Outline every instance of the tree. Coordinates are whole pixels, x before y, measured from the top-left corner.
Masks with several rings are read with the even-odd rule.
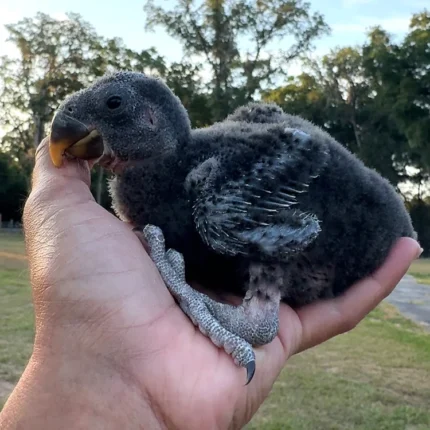
[[[286,84],[280,87],[266,90],[262,92],[262,99],[267,102],[275,103],[282,107],[289,114],[301,116],[319,126],[329,128],[327,121],[334,116],[329,112],[333,107],[329,102],[327,95],[324,91],[324,87],[321,85],[316,76],[310,73],[303,73],[298,76],[292,76],[288,78]]]
[[[193,127],[204,127],[211,124],[210,96],[205,90],[203,81],[200,74],[201,70],[201,66],[185,62],[174,63],[169,66],[164,77],[166,83],[169,87],[181,100],[189,115]]]
[[[7,151],[22,165],[29,176],[32,168],[34,149],[48,132],[46,128],[59,104],[64,100],[66,96],[81,89],[108,71],[126,69],[164,74],[166,69],[164,59],[158,55],[154,49],[138,52],[133,51],[125,47],[121,39],[105,39],[97,35],[92,26],[76,14],[68,14],[67,19],[58,20],[39,12],[35,17],[23,19],[17,23],[5,26],[9,33],[9,40],[15,44],[19,55],[17,59],[5,57],[0,58],[0,127],[7,131],[0,141],[0,149]],[[99,186],[95,193],[100,202],[102,194],[106,192],[103,180],[103,173],[100,168],[98,182]]]
[[[412,16],[410,26],[411,30],[400,44],[393,43],[389,35],[382,29],[377,27],[369,33],[369,42],[363,46],[363,63],[366,79],[370,80],[372,86],[373,98],[375,104],[374,113],[385,119],[386,127],[390,129],[390,133],[394,138],[390,144],[391,149],[397,148],[402,150],[397,152],[393,161],[397,169],[403,171],[403,179],[420,186],[421,181],[430,171],[429,141],[430,137],[430,91],[428,86],[430,82],[430,53],[428,49],[430,42],[430,15],[426,12]]]
[[[290,80],[287,85],[265,93],[264,98],[278,103],[288,112],[300,115],[310,120],[323,128],[371,167],[375,168],[395,185],[400,181],[402,172],[399,166],[395,165],[392,159],[392,153],[398,151],[402,154],[403,148],[399,148],[399,141],[393,130],[387,128],[388,120],[376,105],[371,83],[365,76],[360,49],[347,47],[334,50],[318,61],[306,61],[308,72]]]
[[[395,44],[384,30],[378,27],[371,30],[368,35],[368,41],[361,47],[351,47],[337,48],[319,60],[307,60],[304,64],[306,72],[298,77],[290,78],[286,85],[264,92],[264,98],[278,103],[288,111],[299,114],[321,126],[371,167],[375,168],[395,186],[407,182],[420,186],[430,171],[425,159],[430,159],[428,148],[430,136],[429,130],[430,118],[429,114],[430,104],[427,82],[429,75],[429,52],[430,32],[426,31],[430,21],[428,14],[418,14],[411,19],[411,31],[401,44]]]
[[[393,44],[386,32],[379,28],[374,29],[370,35],[370,42],[363,48],[367,73],[379,82],[379,92],[383,94],[385,103],[389,106],[392,119],[407,139],[409,145],[414,152],[416,158],[421,158],[420,162],[430,168],[430,49],[430,12],[425,11],[412,16],[409,32],[401,44]]]
[[[40,13],[34,18],[26,18],[15,24],[6,25],[9,35],[9,41],[14,43],[19,52],[19,59],[3,58],[1,64],[1,78],[4,84],[1,96],[2,111],[6,113],[2,116],[1,126],[6,128],[10,134],[17,134],[22,145],[31,145],[35,148],[45,135],[45,128],[58,104],[66,95],[81,89],[89,75],[91,56],[88,55],[97,38],[91,27],[75,15],[70,15],[68,20],[61,21],[53,19],[46,15]],[[32,135],[31,141],[23,138],[26,134]]]
[[[212,121],[221,120],[236,107],[250,100],[266,85],[270,85],[277,76],[285,75],[287,64],[309,50],[315,38],[329,31],[320,13],[310,14],[310,4],[301,0],[275,0],[243,1],[207,0],[203,1],[185,0],[178,0],[173,10],[167,10],[160,6],[156,6],[154,0],[148,0],[144,8],[147,14],[146,28],[153,29],[159,25],[165,28],[169,34],[182,42],[186,56],[205,61],[209,67],[210,77],[209,85],[212,103]],[[270,51],[271,43],[277,40],[290,41],[290,47],[276,53]],[[241,45],[249,46],[248,50],[241,49]]]
[[[12,156],[6,153],[0,152],[0,212],[2,221],[14,220],[16,221],[21,219],[21,212],[25,200],[27,196],[27,183],[26,176],[20,165],[14,160]]]

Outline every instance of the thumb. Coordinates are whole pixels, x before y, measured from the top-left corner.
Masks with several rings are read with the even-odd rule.
[[[31,191],[25,203],[23,213],[23,222],[28,255],[31,259],[32,255],[40,251],[40,247],[51,239],[56,237],[64,229],[83,222],[94,215],[92,210],[83,210],[89,206],[97,206],[90,190],[90,168],[87,161],[66,159],[62,167],[58,168],[53,165],[49,153],[49,139],[45,138],[37,148],[32,178]]]
[[[71,192],[81,193],[82,197],[93,199],[89,189],[90,183],[90,167],[87,161],[83,160],[64,158],[63,165],[59,168],[55,167],[51,160],[49,153],[49,138],[45,138],[40,144],[37,149],[35,159],[35,165],[32,178],[32,193],[35,192],[39,193],[43,191],[49,193],[52,200],[63,197],[65,192],[69,197]]]

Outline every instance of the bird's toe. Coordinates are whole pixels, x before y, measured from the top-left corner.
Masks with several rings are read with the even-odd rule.
[[[147,224],[149,225],[144,226],[143,233],[147,241],[150,243],[154,241],[164,243],[164,236],[161,229],[156,226]]]
[[[182,254],[177,251],[173,249],[169,249],[166,253],[166,258],[169,262],[172,267],[181,278],[185,280],[185,263]]]

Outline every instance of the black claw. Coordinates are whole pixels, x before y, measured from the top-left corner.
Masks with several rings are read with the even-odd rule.
[[[252,380],[255,373],[255,367],[256,369],[255,361],[250,361],[252,362],[247,363],[246,367],[247,373],[247,383],[244,385],[248,385],[251,381]]]

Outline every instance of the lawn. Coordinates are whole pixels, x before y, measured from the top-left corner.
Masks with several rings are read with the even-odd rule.
[[[417,281],[422,284],[426,284],[430,285],[430,259],[422,259],[415,261],[411,266],[409,273],[416,278]]]
[[[398,430],[411,429],[430,429],[430,335],[399,315],[391,305],[384,304],[371,313],[356,329],[291,359],[276,383],[269,398],[261,408],[247,429],[277,429],[311,430],[315,429],[346,430],[351,429]]]
[[[33,311],[31,301],[31,294],[28,279],[29,278],[22,235],[15,233],[10,234],[0,233],[0,406],[1,406],[21,374],[32,351],[33,331]]]
[[[385,430],[428,430],[430,426],[430,334],[403,317],[391,306],[384,303],[369,315],[355,330],[292,358],[275,385],[271,394],[251,423],[246,428],[250,430],[258,429],[331,430],[366,429]],[[24,368],[32,349],[33,329],[33,318],[28,279],[22,236],[0,234],[0,406],[4,402]],[[425,260],[415,263],[411,269],[412,274],[420,273],[430,279],[430,262]]]

